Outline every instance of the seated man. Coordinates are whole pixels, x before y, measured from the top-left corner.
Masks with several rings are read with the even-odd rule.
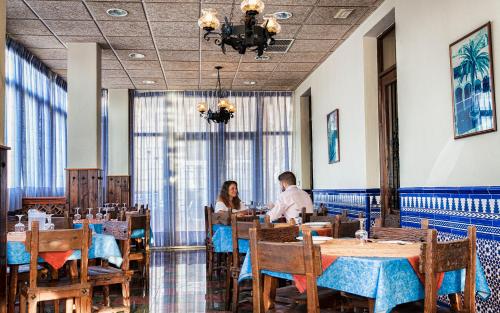
[[[307,213],[313,213],[313,204],[310,196],[304,191],[296,186],[296,176],[291,172],[287,171],[279,175],[278,179],[280,183],[282,192],[279,196],[275,204],[270,203],[267,207],[271,209],[267,214],[270,216],[271,222],[283,216],[285,216],[288,222],[292,218],[297,218],[301,212],[302,208],[305,207]]]

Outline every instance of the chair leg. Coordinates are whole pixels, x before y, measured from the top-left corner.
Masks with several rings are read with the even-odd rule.
[[[60,302],[59,300],[55,300],[54,303],[54,311],[57,313],[61,312],[60,311]]]
[[[20,307],[19,312],[22,313],[26,313],[27,298],[22,294],[20,294],[20,298],[19,307]]]
[[[126,307],[130,307],[130,283],[128,279],[127,281],[121,284],[122,290],[123,305]]]
[[[90,296],[89,295],[85,295],[81,297],[81,313],[91,313],[91,307],[92,301]]]
[[[232,311],[233,313],[237,313],[238,312],[239,298],[239,287],[238,280],[237,278],[233,278],[233,283],[232,306]]]
[[[81,298],[79,297],[74,299],[75,305],[75,309],[76,313],[81,313]]]
[[[69,298],[65,300],[65,313],[73,313],[73,298]]]
[[[9,284],[8,305],[8,312],[10,313],[14,313],[17,288],[18,278],[18,265],[11,265],[10,268],[10,280]]]
[[[35,300],[28,300],[28,313],[37,313],[37,308],[38,302]]]
[[[105,306],[110,306],[110,299],[109,290],[109,286],[103,286],[103,299],[104,297],[103,301]]]
[[[150,264],[150,253],[148,250],[146,253],[145,265],[146,285],[146,290],[149,290],[149,286]]]
[[[228,254],[227,257],[227,264],[226,268],[227,268],[226,274],[225,299],[225,310],[229,312],[231,301],[231,288],[232,282],[230,270],[231,264],[232,263],[230,254]]]

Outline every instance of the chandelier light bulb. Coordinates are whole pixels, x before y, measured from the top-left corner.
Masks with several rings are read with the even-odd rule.
[[[219,107],[222,108],[226,109],[227,108],[231,105],[229,101],[227,100],[229,99],[224,98],[220,100],[218,104]]]
[[[199,27],[205,30],[212,31],[219,28],[220,26],[220,22],[218,18],[217,17],[217,11],[214,9],[203,9],[202,12],[202,16],[199,18],[198,23]]]
[[[261,27],[265,27],[269,33],[273,34],[277,34],[281,32],[281,26],[277,21],[276,17],[274,15],[270,14],[265,16],[264,17],[264,22]]]
[[[244,0],[240,5],[242,12],[247,13],[259,14],[263,12],[265,6],[262,0]]]
[[[201,113],[203,113],[207,111],[207,107],[205,102],[200,102],[198,105],[197,110]]]
[[[236,108],[231,104],[230,106],[229,104],[228,111],[231,113],[235,113],[236,112]]]

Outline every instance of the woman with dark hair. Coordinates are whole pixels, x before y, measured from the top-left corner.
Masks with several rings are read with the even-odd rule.
[[[245,205],[240,199],[238,195],[238,189],[237,182],[233,181],[225,181],[222,186],[216,203],[214,211],[216,212],[225,211],[229,211],[231,208],[231,212],[243,213],[243,211],[247,211],[249,209]]]

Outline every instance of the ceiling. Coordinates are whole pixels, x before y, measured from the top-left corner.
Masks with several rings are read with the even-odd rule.
[[[77,0],[73,1],[57,0],[7,0],[7,33],[14,39],[23,44],[54,71],[66,78],[67,66],[67,42],[98,42],[102,48],[102,88],[115,88],[168,90],[180,90],[213,89],[216,82],[214,65],[222,65],[221,79],[224,88],[236,90],[293,90],[370,15],[383,0],[265,0],[265,14],[285,10],[294,14],[290,19],[282,21],[282,32],[275,38],[295,40],[287,53],[267,53],[271,58],[266,61],[255,61],[255,51],[240,55],[229,46],[226,56],[213,41],[206,42],[196,23],[202,8],[215,8],[219,13],[219,19],[230,15],[232,5],[235,22],[243,15],[239,7],[241,0],[216,0],[163,0],[97,1]],[[105,11],[110,8],[123,8],[130,14],[120,18],[108,16]],[[333,16],[342,8],[353,8],[353,12],[347,19],[337,19]],[[128,56],[132,51],[146,55],[143,60],[133,60]],[[152,86],[144,84],[145,79],[156,81]],[[256,85],[248,85],[248,81],[254,81]]]

